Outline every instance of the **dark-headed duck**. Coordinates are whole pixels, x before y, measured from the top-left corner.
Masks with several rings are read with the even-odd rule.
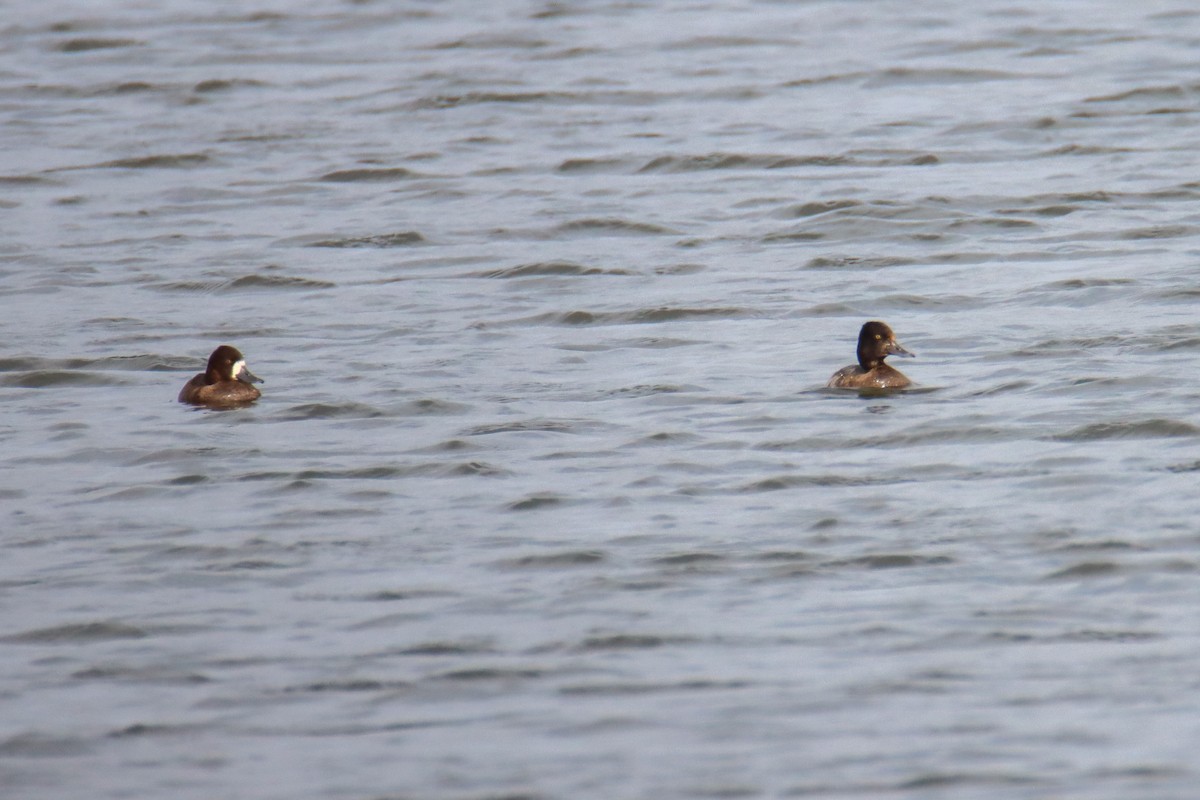
[[[220,409],[236,408],[253,402],[261,396],[261,392],[250,384],[263,382],[248,370],[242,353],[233,346],[223,345],[213,351],[208,362],[206,371],[198,374],[185,384],[178,397],[180,402]]]
[[[845,367],[834,374],[826,386],[833,388],[865,388],[894,389],[908,387],[912,382],[904,375],[883,361],[889,355],[916,357],[897,341],[894,333],[888,325],[880,321],[868,321],[862,327],[858,338],[857,353],[858,363]]]

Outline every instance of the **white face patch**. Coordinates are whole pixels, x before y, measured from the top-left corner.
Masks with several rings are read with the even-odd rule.
[[[246,367],[245,359],[239,360],[232,365],[231,377],[234,379],[238,379],[241,374]]]

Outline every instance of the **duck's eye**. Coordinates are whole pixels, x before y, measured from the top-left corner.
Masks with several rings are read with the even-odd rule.
[[[881,335],[877,334],[873,337],[877,340],[879,340],[882,338]]]

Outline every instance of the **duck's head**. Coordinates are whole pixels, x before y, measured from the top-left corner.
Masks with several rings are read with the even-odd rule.
[[[252,373],[246,366],[245,358],[237,348],[229,345],[222,345],[213,351],[209,359],[206,372],[207,381],[211,384],[229,380],[237,380],[248,384],[264,382]]]
[[[870,370],[883,363],[884,359],[890,355],[906,357],[915,357],[915,355],[902,346],[897,340],[895,334],[887,324],[881,321],[868,321],[861,327],[857,348],[858,361],[864,370]]]

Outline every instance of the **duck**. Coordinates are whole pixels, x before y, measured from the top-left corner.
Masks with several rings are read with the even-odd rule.
[[[882,389],[901,389],[912,385],[910,379],[883,361],[888,356],[915,357],[915,354],[906,349],[898,342],[892,329],[885,322],[874,320],[863,324],[858,338],[857,353],[858,363],[849,365],[835,372],[827,384],[827,388]]]
[[[259,399],[261,392],[251,384],[264,382],[248,370],[243,354],[236,348],[230,345],[221,345],[214,350],[208,360],[206,371],[196,375],[185,384],[178,397],[179,402],[216,409],[227,409],[245,406]]]

